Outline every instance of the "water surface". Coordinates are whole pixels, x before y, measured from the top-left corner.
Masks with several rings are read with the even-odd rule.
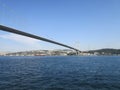
[[[120,57],[118,56],[95,56],[85,57],[71,56],[61,57],[56,56],[52,57],[0,57],[0,90],[120,90]]]

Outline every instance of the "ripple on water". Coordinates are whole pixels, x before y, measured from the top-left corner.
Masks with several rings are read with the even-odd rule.
[[[9,57],[0,57],[0,90],[120,90],[120,57]]]

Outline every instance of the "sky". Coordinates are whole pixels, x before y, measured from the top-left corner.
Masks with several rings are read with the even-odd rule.
[[[0,0],[0,24],[14,28],[43,37],[63,43],[79,49],[83,51],[88,50],[94,49],[109,48],[114,48],[119,49],[120,47],[120,16],[120,0]],[[1,31],[0,32],[0,51],[16,51],[29,50],[50,49],[64,49],[66,48],[60,46],[51,44],[46,42],[40,41],[25,37],[14,34]]]

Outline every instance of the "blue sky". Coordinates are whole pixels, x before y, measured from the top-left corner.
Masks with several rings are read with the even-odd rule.
[[[119,41],[120,35],[119,36],[120,31],[120,0],[0,0],[0,24],[5,25],[19,29],[26,32],[32,33],[36,35],[42,36],[56,41],[72,46],[81,50],[97,49],[104,48],[120,48],[120,43]],[[42,49],[49,49],[64,48],[59,46],[50,44],[45,42],[34,40],[30,40],[27,38],[0,31],[0,42],[1,46],[0,49],[1,51],[20,50]],[[13,37],[17,39],[12,39]],[[22,42],[23,38],[25,40]]]

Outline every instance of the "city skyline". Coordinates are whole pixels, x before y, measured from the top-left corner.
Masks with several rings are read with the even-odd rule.
[[[87,0],[81,1],[83,0],[74,0],[76,1],[68,0],[63,0],[59,1],[55,0],[48,1],[50,0],[41,1],[43,0],[30,0],[32,1],[26,0],[27,1],[23,0],[18,1],[14,0],[8,1],[0,0],[0,12],[1,10],[0,19],[0,24],[9,26],[23,31],[31,33],[36,35],[41,36],[72,46],[76,47],[78,46],[74,44],[79,44],[79,49],[82,50],[98,49],[103,48],[120,48],[119,36],[120,30],[119,23],[120,25],[120,14],[119,10],[120,8],[120,4],[119,6],[120,1],[116,0],[90,0],[92,1]],[[63,49],[63,47],[61,47],[44,42],[17,35],[0,31],[0,43],[1,45],[0,50],[3,51],[8,51],[13,50],[13,51],[37,49],[54,49],[58,48]]]

